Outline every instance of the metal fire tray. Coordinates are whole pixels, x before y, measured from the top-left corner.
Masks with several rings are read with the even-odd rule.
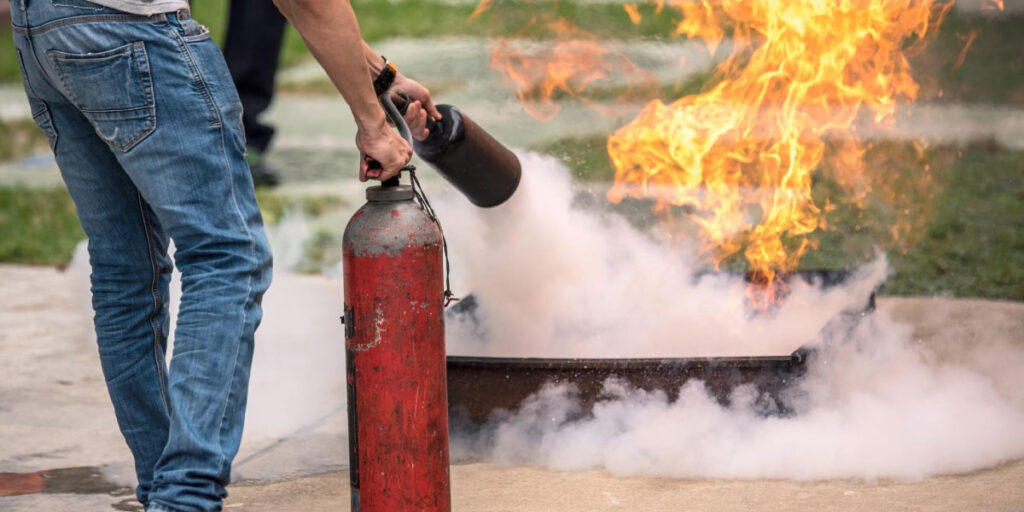
[[[572,359],[447,357],[449,414],[451,418],[474,424],[484,423],[495,410],[515,411],[525,399],[549,383],[555,384],[568,383],[576,386],[580,403],[586,412],[600,399],[604,381],[613,377],[620,379],[634,387],[648,391],[661,390],[673,398],[682,386],[692,379],[703,380],[708,392],[725,404],[731,392],[741,384],[753,385],[760,395],[778,397],[784,389],[806,372],[807,351],[801,348],[789,356],[650,359]]]
[[[587,414],[600,398],[605,381],[613,376],[638,389],[664,391],[671,399],[678,395],[679,389],[692,379],[703,381],[708,393],[723,404],[727,404],[732,391],[743,385],[751,385],[766,404],[765,412],[769,414],[786,414],[788,410],[782,394],[806,373],[808,359],[814,350],[803,347],[787,356],[628,359],[574,359],[476,357],[448,356],[447,366],[449,414],[453,425],[467,426],[484,424],[496,411],[516,411],[526,398],[538,391],[546,384],[571,384],[576,387],[583,415]],[[789,277],[803,279],[826,288],[840,284],[851,275],[850,271],[803,271]],[[471,296],[451,312],[455,314],[473,314],[479,306]],[[874,293],[862,311],[844,312],[840,316],[854,320],[874,310]]]

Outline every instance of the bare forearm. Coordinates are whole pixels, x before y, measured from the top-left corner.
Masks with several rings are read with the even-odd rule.
[[[383,126],[385,122],[384,114],[375,97],[366,52],[368,48],[361,40],[357,19],[348,0],[274,0],[282,12],[301,34],[310,50],[347,102],[360,128],[368,129]]]
[[[384,58],[363,41],[362,44],[363,53],[369,70],[372,76],[377,77],[384,68]]]

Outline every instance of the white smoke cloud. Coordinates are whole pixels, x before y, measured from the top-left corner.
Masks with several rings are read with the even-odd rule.
[[[793,414],[765,416],[752,386],[736,388],[727,407],[710,397],[700,382],[691,381],[675,396],[635,389],[616,381],[606,382],[605,397],[586,415],[572,385],[548,386],[528,399],[517,412],[498,417],[475,435],[455,435],[452,453],[504,464],[537,464],[561,470],[605,469],[613,474],[695,478],[789,479],[864,478],[918,479],[937,474],[972,471],[1024,456],[1024,393],[1019,370],[1024,359],[1024,346],[999,339],[976,341],[963,362],[914,343],[910,327],[894,321],[882,310],[828,336],[818,332],[842,311],[858,311],[885,275],[884,260],[870,265],[843,286],[824,291],[798,283],[778,312],[755,316],[742,304],[743,282],[724,275],[694,279],[695,260],[684,251],[632,230],[625,222],[575,209],[567,171],[549,158],[523,154],[524,180],[510,204],[491,210],[476,210],[457,198],[446,198],[439,207],[451,245],[458,253],[454,276],[480,300],[479,326],[467,321],[449,325],[450,353],[514,357],[661,357],[787,354],[805,343],[818,347],[806,377],[789,396]]]
[[[570,386],[551,386],[530,398],[516,414],[490,427],[488,438],[475,440],[476,446],[459,445],[463,457],[468,449],[490,461],[508,464],[538,464],[561,470],[604,469],[617,476],[657,476],[683,478],[795,479],[862,478],[920,479],[936,474],[968,472],[1024,456],[1024,412],[998,391],[990,377],[963,367],[928,361],[929,353],[905,345],[905,330],[880,314],[857,326],[854,342],[826,350],[829,365],[811,363],[812,374],[798,386],[807,396],[791,416],[766,416],[759,414],[751,388],[736,390],[731,406],[720,406],[697,381],[686,384],[677,397],[634,389],[612,380],[605,385],[609,397],[595,406],[592,415],[572,421],[580,406]]]

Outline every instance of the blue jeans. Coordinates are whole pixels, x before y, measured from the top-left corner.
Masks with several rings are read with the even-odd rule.
[[[221,53],[205,29],[182,12],[146,17],[131,15],[79,0],[11,0],[14,38],[33,118],[46,134],[89,241],[94,319],[102,368],[120,428],[134,457],[138,480],[137,497],[149,510],[183,512],[220,510],[241,438],[255,331],[261,319],[261,299],[270,282],[271,257],[244,152],[240,103]],[[168,367],[165,358],[168,326],[169,239],[176,245],[174,261],[182,275],[182,295],[173,356]]]

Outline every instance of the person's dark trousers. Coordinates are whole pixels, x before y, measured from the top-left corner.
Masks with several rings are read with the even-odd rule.
[[[274,84],[286,22],[285,18],[271,0],[232,0],[230,4],[228,26],[223,52],[231,75],[238,91],[243,108],[243,122],[248,146],[262,153],[266,151],[274,134],[273,127],[260,123],[259,118],[270,104],[274,93]]]

